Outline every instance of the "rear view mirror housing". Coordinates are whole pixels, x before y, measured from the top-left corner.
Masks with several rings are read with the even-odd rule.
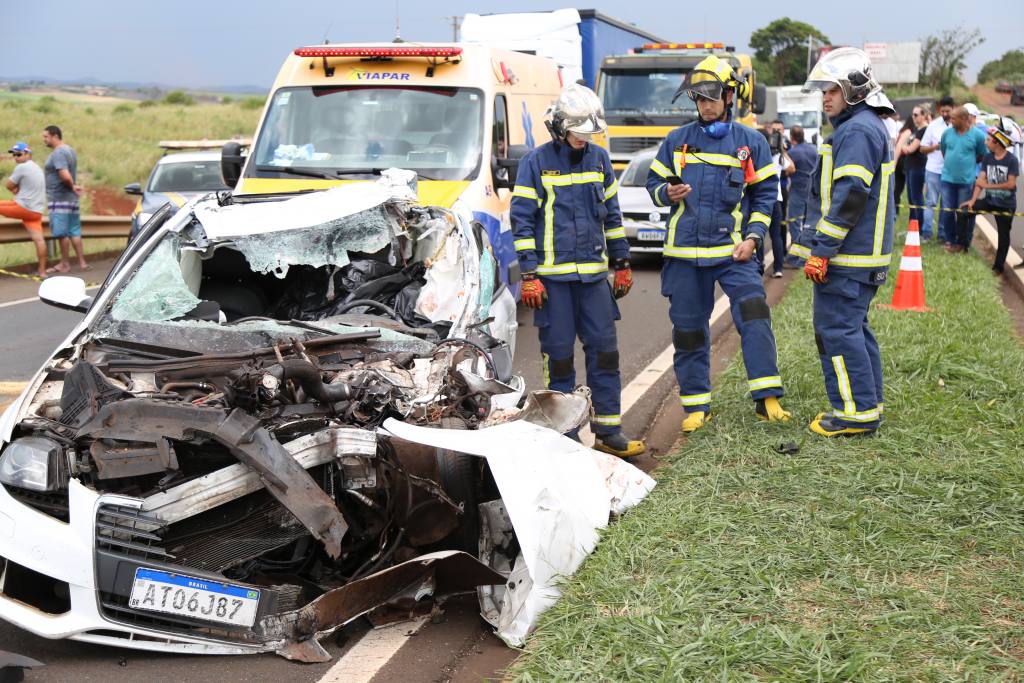
[[[531,151],[531,148],[525,145],[510,145],[507,156],[503,158],[494,159],[492,163],[492,169],[494,180],[494,185],[496,189],[504,188],[513,189],[516,179],[519,162],[524,157]],[[501,174],[499,170],[505,170],[505,174]]]
[[[38,292],[39,299],[47,304],[55,307],[84,313],[88,311],[92,304],[93,297],[86,295],[86,283],[80,278],[68,276],[54,276],[48,278],[41,283]]]
[[[754,114],[762,114],[766,111],[767,97],[767,87],[763,84],[755,84],[753,89],[752,110]]]
[[[244,147],[240,142],[234,141],[229,141],[223,145],[221,156],[221,174],[225,185],[231,188],[235,188],[240,178],[243,165],[246,157],[243,153]]]
[[[140,183],[136,182],[128,184],[123,187],[124,192],[129,195],[142,195],[143,193]]]

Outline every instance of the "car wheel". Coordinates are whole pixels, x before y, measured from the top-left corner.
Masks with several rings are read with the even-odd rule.
[[[440,448],[434,451],[441,485],[447,494],[457,503],[461,503],[463,507],[462,521],[459,527],[442,542],[445,546],[467,552],[477,557],[479,553],[479,536],[478,487],[480,475],[479,464],[474,456]],[[443,418],[441,424],[442,429],[466,429],[465,422],[457,418]]]

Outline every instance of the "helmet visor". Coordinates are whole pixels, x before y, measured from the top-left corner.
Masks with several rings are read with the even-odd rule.
[[[839,87],[839,83],[834,80],[807,80],[802,87],[802,92],[807,93],[818,91],[827,91],[835,87]]]
[[[703,70],[693,70],[686,74],[680,87],[673,98],[673,103],[684,91],[692,100],[696,101],[700,98],[711,100],[721,100],[725,86],[719,76],[711,72]]]

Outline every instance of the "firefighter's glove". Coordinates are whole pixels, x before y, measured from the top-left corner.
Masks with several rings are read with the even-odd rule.
[[[534,309],[541,308],[547,298],[547,293],[541,280],[537,276],[535,272],[522,273],[521,300],[526,306]]]
[[[827,274],[829,259],[813,255],[808,257],[804,266],[804,272],[806,277],[818,284],[823,284],[828,281]]]
[[[633,279],[630,262],[624,259],[620,259],[615,262],[614,269],[615,269],[613,283],[613,294],[616,299],[622,298],[628,294],[633,284]]]

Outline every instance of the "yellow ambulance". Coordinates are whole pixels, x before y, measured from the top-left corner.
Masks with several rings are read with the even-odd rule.
[[[372,181],[384,169],[395,167],[416,171],[420,203],[449,207],[480,223],[488,236],[505,282],[510,268],[517,269],[509,221],[509,207],[517,160],[548,138],[543,116],[563,87],[557,63],[547,58],[470,44],[426,44],[406,43],[323,45],[297,48],[285,61],[272,88],[253,143],[245,156],[237,143],[224,145],[221,167],[227,183],[236,187],[236,194],[267,194],[319,189],[343,183]]]

